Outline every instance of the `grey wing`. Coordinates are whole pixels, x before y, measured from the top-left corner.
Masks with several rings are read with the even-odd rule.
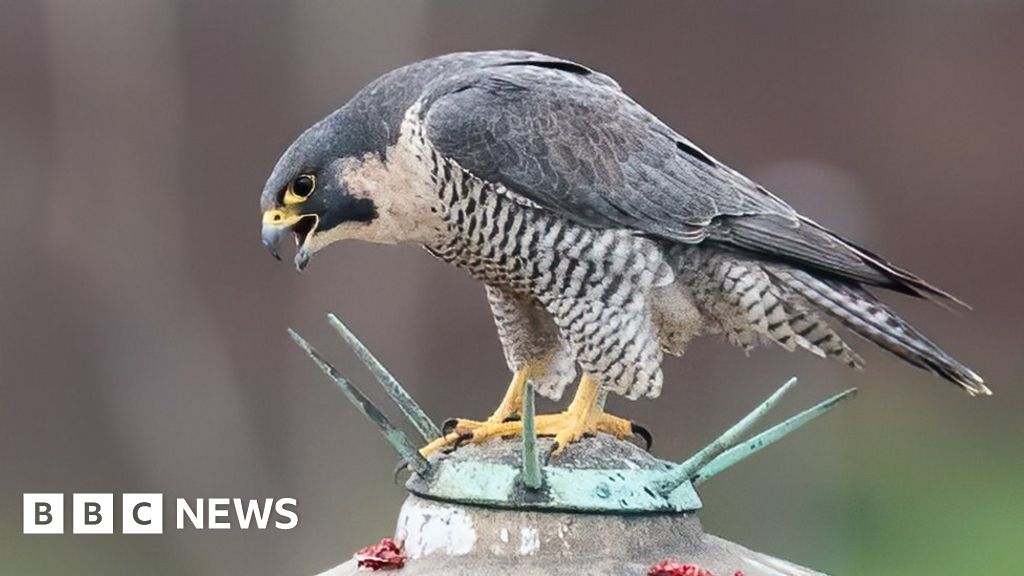
[[[952,298],[914,275],[857,246],[800,215],[779,198],[711,157],[625,95],[610,78],[570,62],[553,59],[505,63],[480,69],[433,84],[424,96],[426,135],[438,150],[478,177],[501,184],[541,206],[578,223],[592,227],[632,229],[657,238],[686,243],[710,242],[860,283],[881,286],[914,295]]]

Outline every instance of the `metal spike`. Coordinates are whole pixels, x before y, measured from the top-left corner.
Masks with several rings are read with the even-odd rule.
[[[535,416],[535,401],[534,386],[532,381],[527,381],[524,390],[522,410],[522,471],[521,476],[523,484],[527,489],[538,490],[543,486],[544,480],[538,451]]]
[[[746,433],[777,404],[780,399],[795,386],[797,380],[794,376],[769,397],[760,405],[727,430],[715,440],[685,461],[675,466],[664,474],[655,482],[654,489],[660,494],[666,496],[692,477],[696,472],[721,453],[737,444]]]
[[[422,475],[429,471],[431,465],[410,442],[404,432],[394,426],[391,422],[367,396],[345,378],[294,330],[288,329],[289,335],[306,353],[317,365],[341,390],[353,405],[368,419],[377,426],[387,441],[410,466],[417,474]]]
[[[441,436],[441,431],[430,419],[418,404],[391,374],[336,315],[331,312],[328,316],[328,321],[352,349],[356,355],[364,364],[420,435],[424,442],[429,442]]]
[[[791,433],[805,424],[829,411],[842,401],[854,396],[857,391],[855,387],[834,396],[743,442],[727,450],[720,454],[699,470],[690,478],[694,486],[698,486],[717,474],[735,465]]]

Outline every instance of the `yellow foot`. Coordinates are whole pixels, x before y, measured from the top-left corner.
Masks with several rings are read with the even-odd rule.
[[[570,407],[568,411],[557,414],[538,416],[538,435],[555,436],[555,442],[552,452],[552,456],[558,456],[566,446],[588,436],[593,436],[601,432],[622,440],[637,436],[644,440],[646,449],[650,448],[652,441],[650,433],[643,427],[622,418],[608,414],[599,410],[591,410],[586,412],[574,411]]]
[[[503,399],[493,414],[484,422],[462,419],[447,420],[442,427],[442,437],[433,441],[419,451],[426,457],[441,449],[454,449],[476,437],[476,444],[494,436],[510,436],[521,433],[522,426],[513,427],[507,431],[503,424],[517,417],[522,404],[525,386],[532,368],[528,366],[515,373]]]
[[[501,420],[493,416],[485,421],[478,421],[463,419],[453,419],[446,422],[442,428],[442,436],[429,443],[419,452],[426,457],[441,449],[454,449],[467,443],[481,443],[491,438],[500,437],[509,437],[522,434],[522,423],[514,420],[508,421]]]
[[[651,447],[652,439],[650,434],[646,429],[624,419],[605,413],[601,407],[599,382],[589,374],[584,374],[581,379],[575,396],[565,412],[549,417],[551,421],[545,422],[544,430],[556,437],[551,456],[558,456],[568,444],[575,442],[588,435],[593,435],[597,432],[604,432],[621,440],[634,435],[639,436],[645,440],[647,449]],[[540,419],[544,417],[538,417],[538,433],[543,435]]]
[[[577,413],[570,411],[554,414],[537,415],[536,420],[536,432],[538,436],[555,437],[555,445],[552,455],[558,455],[569,444],[577,441],[586,436],[592,436],[601,431],[620,439],[626,439],[637,436],[644,440],[648,449],[651,444],[651,436],[646,429],[627,420],[594,409],[583,418]],[[479,444],[493,438],[502,438],[520,436],[523,429],[521,421],[508,421],[500,422],[489,419],[483,422],[459,419],[445,427],[445,434],[421,449],[421,454],[428,456],[441,449],[454,449],[465,444]]]

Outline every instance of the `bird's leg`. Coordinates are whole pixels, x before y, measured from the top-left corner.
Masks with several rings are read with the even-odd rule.
[[[519,416],[522,406],[525,387],[531,373],[531,367],[527,366],[516,371],[503,399],[497,408],[486,421],[489,423],[499,423],[514,419]]]
[[[468,442],[480,442],[487,438],[499,435],[504,436],[512,435],[521,432],[521,423],[517,429],[514,422],[506,422],[519,416],[526,383],[531,373],[531,366],[527,366],[516,371],[502,401],[489,418],[484,421],[478,421],[463,419],[455,419],[447,421],[443,427],[443,436],[431,442],[421,450],[422,455],[427,456],[441,448]],[[506,423],[514,425],[510,427],[501,425]]]
[[[580,381],[577,392],[567,410],[563,413],[538,418],[538,433],[544,435],[555,435],[555,440],[552,455],[557,457],[568,444],[578,441],[586,435],[593,435],[600,431],[621,439],[627,439],[635,434],[643,437],[650,446],[650,435],[646,430],[625,419],[607,414],[603,409],[602,394],[598,380],[585,373]],[[541,418],[545,420],[542,426]]]
[[[516,371],[502,401],[489,418],[483,421],[477,421],[465,419],[451,419],[444,424],[445,431],[467,431],[476,429],[486,424],[497,424],[518,418],[520,412],[526,383],[531,373],[531,368],[527,366]]]

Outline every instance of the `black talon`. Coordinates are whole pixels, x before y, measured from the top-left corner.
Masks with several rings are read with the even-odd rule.
[[[393,473],[393,483],[398,484],[399,480],[398,478],[401,473],[409,469],[409,462],[405,460],[401,460],[397,465]]]
[[[462,446],[468,441],[472,439],[474,435],[472,431],[466,431],[457,435],[454,442],[449,447],[442,449],[442,453],[446,455],[450,454]]]
[[[474,435],[472,431],[459,433],[455,441],[452,446],[453,450],[458,448],[464,445],[468,441],[472,439]]]
[[[645,451],[649,452],[653,445],[653,437],[649,430],[637,423],[630,421],[631,433],[635,436],[637,436],[643,439],[645,443]]]
[[[547,451],[544,460],[544,465],[550,464],[551,459],[559,446],[557,441],[552,443],[552,444]]]
[[[508,422],[514,422],[521,421],[521,416],[517,414],[511,414],[504,419],[503,422],[507,423]]]
[[[455,431],[458,425],[459,420],[456,418],[449,418],[444,421],[442,425],[442,436],[446,436],[450,434]]]

